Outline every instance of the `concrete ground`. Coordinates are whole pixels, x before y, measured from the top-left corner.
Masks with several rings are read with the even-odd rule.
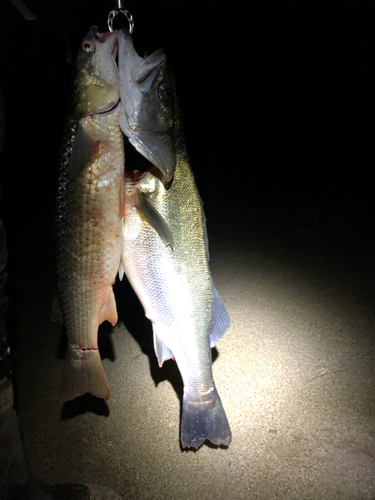
[[[345,209],[339,195],[335,204],[274,205],[271,209],[256,204],[235,223],[223,206],[206,202],[211,255],[211,267],[216,286],[231,317],[232,326],[213,351],[214,377],[233,432],[233,442],[226,450],[205,444],[197,451],[182,451],[179,442],[180,404],[183,386],[175,363],[170,360],[159,370],[153,350],[150,324],[144,319],[142,309],[128,285],[117,283],[116,294],[121,319],[115,329],[102,328],[100,339],[105,370],[111,390],[108,402],[87,396],[62,405],[57,398],[62,361],[61,327],[50,322],[50,303],[54,291],[53,256],[47,236],[36,242],[30,253],[17,254],[18,264],[10,279],[10,287],[14,294],[13,303],[17,310],[15,365],[18,409],[27,463],[31,473],[49,484],[64,483],[94,484],[109,487],[125,499],[355,499],[374,500],[375,491],[374,290],[374,238],[366,206]],[[37,231],[38,224],[31,224],[29,232]]]

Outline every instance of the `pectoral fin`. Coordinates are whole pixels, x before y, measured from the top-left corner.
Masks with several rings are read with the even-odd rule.
[[[99,324],[106,320],[110,322],[113,326],[117,323],[118,318],[115,298],[114,295],[113,289],[111,289],[108,298],[107,302],[103,308],[100,314],[99,319]]]
[[[92,138],[83,125],[82,119],[77,126],[74,143],[71,154],[69,165],[69,180],[71,181],[78,177],[80,173],[93,163],[98,156],[100,141]]]
[[[140,193],[139,197],[139,201],[136,207],[138,214],[140,218],[151,226],[157,233],[160,237],[163,242],[166,246],[170,246],[173,251],[174,243],[173,236],[166,222],[144,195]]]

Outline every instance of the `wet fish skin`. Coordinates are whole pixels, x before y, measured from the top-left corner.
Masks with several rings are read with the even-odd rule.
[[[163,182],[168,182],[173,178],[176,162],[176,144],[179,132],[179,123],[176,119],[175,109],[177,102],[174,91],[173,79],[170,72],[166,71],[166,56],[161,48],[145,59],[139,56],[135,50],[131,35],[124,29],[119,33],[119,70],[122,107],[120,121],[120,126],[134,148],[154,165],[155,165],[161,174]]]
[[[93,28],[83,40],[78,58],[73,110],[68,122],[61,161],[57,201],[57,244],[58,296],[68,339],[68,343],[61,382],[60,396],[61,400],[69,400],[88,392],[108,400],[109,390],[98,350],[97,339],[98,326],[106,319],[114,325],[117,321],[116,305],[112,287],[118,270],[121,257],[124,201],[124,150],[122,134],[118,124],[120,114],[118,73],[115,58],[118,33],[100,34]]]
[[[204,240],[203,215],[199,198],[188,162],[180,156],[172,185],[168,192],[157,178],[155,191],[146,195],[142,191],[142,182],[136,187],[126,190],[123,258],[125,273],[138,296],[153,326],[155,351],[160,365],[173,356],[177,363],[184,382],[183,408],[181,426],[181,442],[183,447],[199,448],[206,439],[217,445],[229,445],[231,440],[230,428],[213,380],[210,349],[222,336],[229,327],[229,318],[213,285],[208,265]],[[174,240],[174,248],[165,245],[157,232],[138,214],[139,199],[143,195],[168,224]]]
[[[148,173],[135,182],[133,176],[125,192],[125,212],[123,260],[126,275],[139,298],[153,326],[155,351],[161,367],[165,360],[175,357],[184,383],[183,406],[181,424],[181,443],[183,448],[199,448],[206,439],[217,445],[230,445],[231,433],[227,418],[213,380],[212,370],[211,349],[230,327],[229,317],[214,286],[209,268],[208,241],[203,210],[188,159],[182,134],[181,132],[175,148],[176,159],[173,179],[168,190],[161,180]],[[168,225],[174,243],[169,245],[161,235],[155,222],[156,214]],[[146,199],[149,211],[154,210],[153,225],[140,212]],[[122,43],[128,43],[119,36],[119,65],[121,65]],[[119,74],[122,92],[126,92],[125,82]],[[179,122],[178,108],[173,102],[175,118]],[[148,89],[142,86],[138,91],[147,93]]]

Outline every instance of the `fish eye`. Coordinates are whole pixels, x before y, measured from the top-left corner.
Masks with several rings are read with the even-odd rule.
[[[158,87],[158,93],[159,97],[164,99],[168,101],[171,101],[173,98],[173,92],[171,86],[166,84],[163,84]]]
[[[90,53],[94,51],[94,44],[91,42],[87,40],[82,43],[82,50],[85,52]]]

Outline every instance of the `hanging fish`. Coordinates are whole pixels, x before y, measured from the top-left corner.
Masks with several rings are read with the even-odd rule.
[[[179,124],[175,119],[175,112],[172,104],[173,94],[173,84],[171,76],[165,71],[166,61],[166,54],[160,49],[144,59],[137,54],[132,44],[131,35],[125,34],[128,39],[127,49],[129,53],[125,62],[123,57],[119,64],[121,95],[121,107],[120,126],[132,146],[152,164],[156,167],[163,181],[167,182],[172,179],[176,164],[176,146],[179,130]]]
[[[160,50],[143,59],[136,52],[130,35],[119,31],[119,69],[121,92],[121,128],[133,146],[154,165],[146,172],[128,172],[126,179],[123,260],[125,272],[153,326],[154,346],[159,365],[173,357],[177,362],[184,384],[181,430],[182,448],[199,448],[206,439],[217,445],[229,445],[231,441],[231,430],[213,379],[212,370],[211,349],[230,327],[230,320],[213,283],[208,263],[209,255],[204,213],[186,153],[173,81],[167,69],[165,54]],[[158,176],[155,171],[156,166],[160,172]]]
[[[93,26],[82,42],[77,61],[77,70],[73,100],[74,108],[68,122],[67,132],[64,139],[57,199],[57,250],[58,272],[58,296],[68,339],[68,343],[62,377],[60,396],[62,400],[69,400],[88,392],[98,397],[109,399],[109,390],[98,349],[97,334],[99,325],[106,320],[116,325],[117,315],[115,299],[112,287],[120,265],[122,249],[122,233],[124,204],[124,150],[122,133],[118,124],[120,111],[119,79],[115,59],[117,51],[117,32],[100,34]]]

